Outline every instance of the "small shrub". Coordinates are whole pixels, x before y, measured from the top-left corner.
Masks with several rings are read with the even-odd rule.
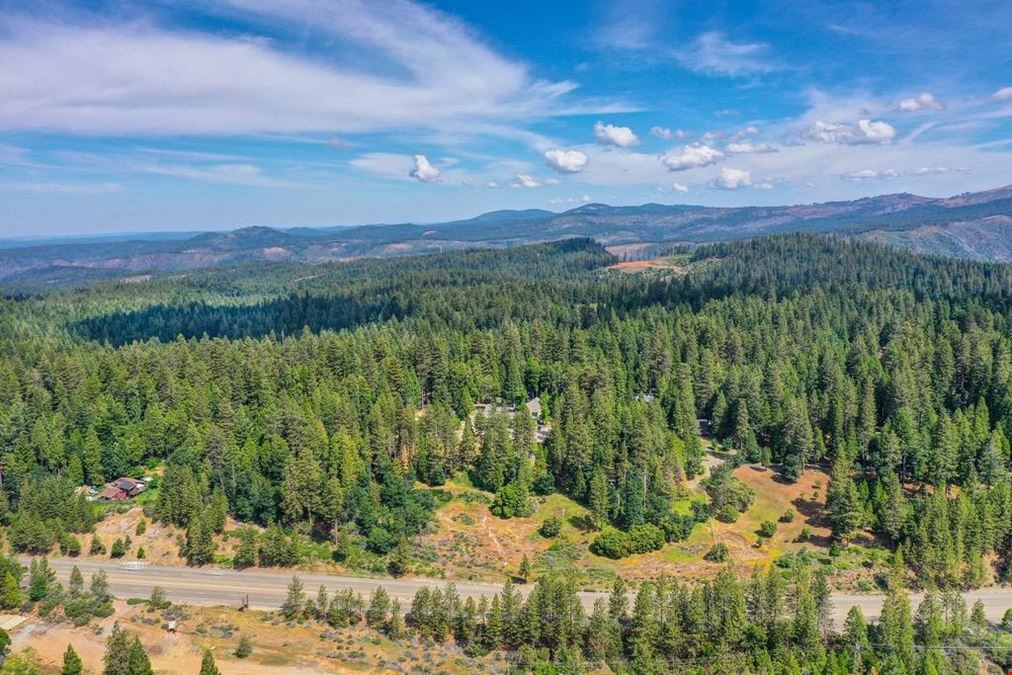
[[[813,535],[811,528],[806,526],[802,529],[797,538],[798,542],[805,542],[810,541]]]
[[[135,535],[138,536],[145,534],[147,528],[146,524],[146,520],[142,518],[138,523],[135,529]]]
[[[795,513],[793,509],[789,509],[780,516],[779,521],[782,523],[790,523],[794,521],[795,517]]]
[[[777,525],[772,521],[766,520],[761,523],[757,532],[760,537],[768,539],[773,537],[777,530]]]
[[[693,516],[684,516],[673,513],[669,513],[664,516],[658,525],[663,529],[667,543],[685,540],[690,536],[693,528],[697,521]]]
[[[732,523],[736,522],[740,514],[733,504],[725,504],[716,512],[716,518],[720,521],[726,523]]]
[[[560,518],[554,516],[546,519],[539,530],[539,533],[546,538],[556,538],[561,533],[562,522]]]
[[[629,546],[626,534],[612,527],[607,527],[597,536],[591,547],[591,551],[595,554],[613,559],[618,559],[629,555]]]
[[[136,557],[139,559],[143,559],[146,558],[146,552],[144,548],[143,547],[139,547],[136,553]]]
[[[722,543],[718,543],[711,548],[705,555],[704,557],[707,561],[719,563],[726,562],[729,558],[730,553],[726,544]]]
[[[634,554],[645,553],[661,549],[665,543],[665,539],[664,532],[658,527],[652,524],[649,523],[632,527],[627,533],[629,544],[630,552]]]
[[[841,555],[842,551],[841,545],[838,541],[834,540],[830,543],[829,552],[830,557],[837,557]]]
[[[110,552],[110,558],[122,558],[126,553],[126,546],[125,542],[121,538],[117,538],[112,545]]]

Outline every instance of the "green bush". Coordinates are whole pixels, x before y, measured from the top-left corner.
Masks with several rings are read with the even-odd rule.
[[[716,513],[716,518],[720,521],[726,523],[732,523],[736,522],[740,514],[737,508],[732,504],[726,504],[720,507]]]
[[[126,552],[126,544],[121,538],[117,538],[112,545],[110,552],[110,558],[121,558],[125,556]]]
[[[760,526],[757,531],[759,536],[768,539],[773,537],[777,530],[777,525],[772,521],[766,520],[761,522]]]
[[[755,496],[754,490],[734,475],[732,465],[724,463],[714,468],[709,477],[703,480],[700,484],[709,496],[711,510],[722,522],[733,522],[737,520],[738,514],[747,510],[751,505]]]
[[[525,517],[530,515],[533,511],[527,488],[521,483],[515,482],[504,486],[498,490],[490,509],[493,514],[501,518]]]
[[[539,530],[539,533],[546,538],[555,538],[561,533],[562,521],[560,518],[554,516],[546,519]]]
[[[629,541],[629,549],[631,554],[636,554],[645,553],[661,549],[665,543],[665,538],[664,533],[660,528],[652,524],[648,523],[631,528],[626,534]]]
[[[668,513],[659,521],[659,526],[663,531],[667,542],[683,541],[690,536],[693,528],[697,522],[695,518],[691,516],[684,516],[673,513]]]
[[[665,532],[653,524],[644,524],[636,526],[625,532],[609,527],[602,531],[591,545],[591,549],[595,554],[614,559],[618,559],[630,555],[650,552],[661,549],[665,542]]]
[[[794,510],[788,509],[780,516],[779,521],[782,523],[789,523],[793,522],[795,518],[795,514]]]
[[[802,529],[797,538],[798,542],[805,542],[810,541],[813,535],[812,529],[806,526]]]
[[[626,534],[612,527],[606,527],[596,538],[591,547],[591,551],[595,554],[613,559],[618,559],[629,555],[628,540]]]
[[[726,544],[722,543],[719,543],[715,545],[706,553],[704,557],[707,561],[721,563],[726,562],[729,558],[729,550]]]
[[[238,644],[234,653],[237,658],[244,659],[251,655],[253,651],[253,641],[246,635],[241,635]]]

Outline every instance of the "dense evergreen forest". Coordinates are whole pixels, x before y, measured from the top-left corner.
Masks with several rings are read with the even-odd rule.
[[[674,514],[670,506],[685,479],[701,472],[700,418],[747,461],[772,465],[790,482],[816,464],[831,470],[827,515],[840,542],[869,527],[907,563],[911,583],[925,587],[973,587],[1012,575],[1012,490],[1009,479],[1012,424],[1012,267],[918,256],[836,238],[789,236],[697,248],[681,274],[621,274],[603,269],[616,260],[595,242],[579,239],[500,251],[477,251],[333,265],[238,268],[137,284],[105,284],[35,296],[11,296],[0,304],[0,451],[2,455],[2,516],[13,549],[41,554],[94,525],[93,509],[73,488],[136,473],[135,466],[165,464],[152,516],[187,529],[184,551],[193,565],[214,560],[213,532],[223,529],[226,516],[270,528],[242,549],[243,565],[298,563],[285,538],[295,535],[336,542],[337,556],[364,549],[401,570],[436,507],[432,487],[461,471],[496,496],[492,511],[503,518],[527,513],[531,496],[559,491],[588,506],[599,534],[596,552],[617,557],[653,549],[685,536],[695,522],[749,505],[734,479],[716,474],[706,486],[712,503],[689,516]],[[511,411],[536,395],[551,433],[537,443],[535,419]],[[499,404],[475,416],[476,403]]]

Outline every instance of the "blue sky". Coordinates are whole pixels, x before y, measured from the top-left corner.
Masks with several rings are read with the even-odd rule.
[[[721,205],[804,203],[903,191],[939,196],[1012,184],[1012,3],[1004,1],[770,2],[479,2],[460,0],[424,4],[401,0],[191,0],[28,3],[0,0],[0,236],[443,220],[504,208],[567,209],[586,201],[628,204],[651,202]]]

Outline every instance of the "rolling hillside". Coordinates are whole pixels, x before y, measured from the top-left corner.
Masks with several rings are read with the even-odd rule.
[[[123,278],[146,273],[169,273],[255,261],[286,261],[315,262],[404,255],[479,247],[502,247],[574,237],[591,237],[625,256],[643,257],[673,243],[699,244],[791,232],[835,233],[863,238],[920,252],[981,260],[1012,261],[1012,185],[993,190],[935,199],[908,194],[892,194],[850,201],[774,207],[721,208],[685,205],[612,206],[590,203],[559,214],[537,209],[489,212],[471,219],[433,224],[410,223],[314,229],[249,227],[229,232],[206,233],[179,240],[156,235],[138,239],[27,244],[20,242],[0,251],[0,282],[24,285],[74,284],[92,279]]]

